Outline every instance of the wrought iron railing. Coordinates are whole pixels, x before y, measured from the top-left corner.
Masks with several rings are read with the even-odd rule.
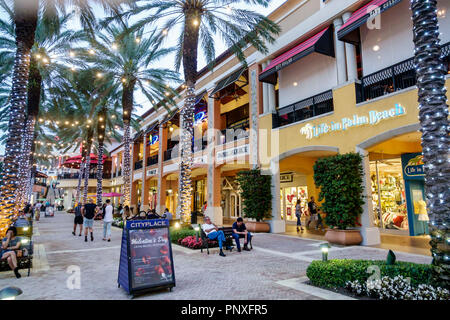
[[[158,155],[153,155],[155,156],[151,156],[147,158],[147,166],[149,166],[154,165],[158,163]]]
[[[366,76],[361,79],[361,83],[357,87],[357,99],[358,103],[371,100],[391,93],[411,87],[416,85],[416,73],[414,61],[414,58],[410,58],[401,62],[388,67]],[[442,46],[442,57],[447,64],[447,71],[449,71],[450,42]]]
[[[230,126],[230,127],[226,129],[221,131],[221,136],[219,142],[219,144],[223,144],[237,140],[250,137],[249,136],[249,131],[250,127],[249,123],[249,119],[248,119],[243,122],[236,125]]]
[[[79,173],[62,173],[64,174],[59,174],[58,177],[59,180],[65,180],[78,179],[78,177]],[[102,175],[104,179],[110,179],[111,177],[111,173],[109,172],[103,172],[103,175]],[[89,173],[89,179],[97,179],[97,173],[95,172],[91,173]]]
[[[333,93],[331,89],[327,91],[303,100],[297,102],[277,110],[276,113],[273,113],[273,128],[277,128],[321,115],[330,112],[334,111],[333,97]]]
[[[164,154],[164,161],[170,160],[174,158],[178,157],[178,145],[174,147],[165,151]]]
[[[134,170],[137,170],[142,169],[143,165],[143,159],[138,161],[136,162],[135,162],[134,166]]]

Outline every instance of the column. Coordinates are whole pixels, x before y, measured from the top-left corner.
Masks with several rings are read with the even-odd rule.
[[[263,82],[262,86],[263,88],[263,114],[265,114],[269,112],[269,84]],[[268,63],[269,62],[265,62],[262,64],[262,68],[263,70],[267,67]]]
[[[207,178],[207,206],[206,215],[210,217],[213,223],[219,226],[223,226],[223,215],[222,208],[220,204],[221,196],[221,167],[216,167],[215,154],[215,147],[218,141],[218,136],[220,124],[220,101],[213,98],[208,98],[208,129],[207,136],[208,140],[207,151],[207,161],[208,165]],[[208,96],[211,94],[208,91]]]
[[[346,62],[347,68],[347,77],[348,81],[353,81],[358,79],[357,65],[356,50],[355,46],[353,44],[349,43],[345,43]],[[351,17],[352,13],[350,12],[346,12],[342,17],[344,23]]]
[[[142,175],[141,196],[141,210],[143,210],[147,211],[148,207],[148,185],[146,175],[147,160],[148,154],[147,156],[148,150],[150,148],[147,147],[148,139],[148,135],[144,133],[143,142],[143,164]]]
[[[267,112],[272,113],[276,111],[276,98],[275,91],[275,87],[276,86],[269,83],[265,85],[267,85],[268,95],[268,108]]]
[[[254,168],[258,167],[258,141],[259,119],[259,115],[258,100],[259,94],[258,90],[259,86],[258,73],[258,65],[255,64],[249,68],[249,88],[250,101],[249,108],[250,106],[249,114],[250,120],[249,151],[250,155],[249,160],[250,167],[254,169]]]
[[[366,150],[356,147],[356,152],[360,154],[363,158],[363,195],[364,201],[363,208],[363,212],[361,216],[361,225],[360,229],[363,240],[362,245],[376,245],[380,244],[380,233],[378,228],[373,225],[373,210],[371,202],[372,198],[371,187],[370,171],[369,154]]]
[[[334,29],[335,52],[335,53],[337,73],[337,77],[338,85],[342,84],[346,82],[346,74],[345,47],[344,42],[338,40],[337,36],[337,32],[340,28],[342,25],[342,20],[341,18],[337,18],[333,21]]]
[[[162,124],[160,118],[159,131],[159,139],[158,162],[158,170],[157,193],[157,197],[156,212],[162,215],[166,207],[165,205],[166,199],[166,177],[163,176],[163,171],[164,153],[167,149],[167,132],[168,130],[166,126]]]
[[[285,222],[281,217],[281,213],[280,210],[281,206],[280,197],[280,170],[279,165],[278,156],[271,160],[270,167],[271,174],[272,180],[271,192],[272,196],[272,219],[270,222],[270,232],[275,233],[283,233],[286,231]]]
[[[137,161],[137,157],[139,152],[139,146],[138,144],[137,146],[135,142],[132,143],[131,154],[131,164],[130,162],[131,169],[131,173],[130,177],[131,183],[130,207],[134,207],[134,209],[133,213],[136,213],[137,207],[137,183],[134,182],[134,171],[135,162]]]

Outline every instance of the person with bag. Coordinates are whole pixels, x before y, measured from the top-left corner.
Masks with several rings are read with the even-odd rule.
[[[306,227],[309,228],[310,223],[314,220],[314,221],[318,220],[317,213],[317,205],[315,202],[314,196],[311,196],[310,200],[308,203],[308,207],[310,218],[310,219],[308,222]],[[317,230],[317,225],[316,228]]]
[[[295,212],[295,213],[297,220],[297,232],[299,232],[301,227],[301,231],[303,232],[304,230],[301,224],[301,215],[302,213],[301,202],[299,198],[296,203]]]

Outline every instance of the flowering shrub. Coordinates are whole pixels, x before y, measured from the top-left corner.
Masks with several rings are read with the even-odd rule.
[[[189,236],[178,240],[178,244],[193,249],[198,249],[202,248],[203,244],[202,239],[198,237],[198,241],[196,236]],[[217,241],[207,239],[209,247],[213,247],[217,245]]]
[[[123,218],[114,218],[112,224],[114,226],[121,228],[123,228],[124,224],[123,220],[121,219]]]
[[[367,296],[382,300],[450,300],[450,292],[446,289],[425,284],[420,284],[416,287],[411,285],[409,279],[407,279],[402,276],[390,277],[385,276],[380,279],[368,280],[365,282],[361,282],[358,280],[346,282],[346,289],[358,296]]]

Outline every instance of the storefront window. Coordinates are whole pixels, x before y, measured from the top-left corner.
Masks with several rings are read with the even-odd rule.
[[[283,220],[290,221],[296,221],[295,210],[297,200],[301,201],[302,212],[306,211],[307,209],[308,195],[306,186],[301,186],[297,187],[289,187],[280,189],[281,203],[281,208],[282,206],[281,215]]]
[[[405,192],[404,181],[402,177],[402,167],[400,158],[394,158],[396,159],[370,161],[372,188],[372,200],[374,215],[374,225],[380,228],[405,231],[409,229]]]
[[[193,211],[196,212],[200,212],[204,202],[206,201],[206,194],[207,190],[206,189],[207,185],[206,183],[206,179],[201,179],[203,180],[194,181],[194,192]]]

